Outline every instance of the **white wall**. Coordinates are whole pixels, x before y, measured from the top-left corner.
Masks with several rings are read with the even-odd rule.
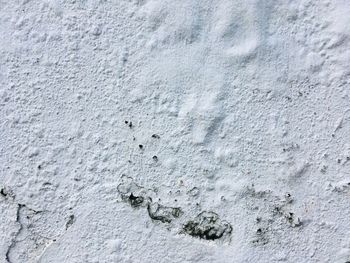
[[[350,84],[350,5],[348,1],[207,0],[0,0],[0,241],[0,262],[144,262],[331,262],[344,263],[350,261]]]

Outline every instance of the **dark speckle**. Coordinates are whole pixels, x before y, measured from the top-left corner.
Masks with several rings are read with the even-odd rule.
[[[0,191],[0,194],[5,197],[8,195],[5,189],[3,187]]]
[[[66,224],[66,230],[73,224],[75,220],[75,216],[74,215],[70,215],[69,219]]]
[[[139,146],[140,149],[143,149],[144,147],[141,143]]]
[[[158,157],[157,156],[153,156],[152,158],[156,163],[158,161]]]
[[[160,139],[160,136],[156,134],[154,134],[153,133],[152,138],[159,139]]]
[[[132,122],[130,120],[130,122],[126,120],[125,123],[126,124],[130,127],[128,128],[132,128],[133,126]]]
[[[288,213],[287,214],[286,212],[285,217],[290,225],[294,227],[299,227],[303,224],[302,223],[299,218],[295,218],[294,213],[290,212]]]

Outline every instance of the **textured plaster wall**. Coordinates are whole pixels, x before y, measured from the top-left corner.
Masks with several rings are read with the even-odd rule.
[[[350,263],[350,2],[345,0],[111,0],[0,0],[0,262],[9,263],[103,262],[168,263],[213,262],[217,263],[254,262],[313,262]]]

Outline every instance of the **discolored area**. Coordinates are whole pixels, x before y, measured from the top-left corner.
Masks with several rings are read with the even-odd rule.
[[[162,205],[158,203],[152,203],[147,206],[148,215],[154,220],[160,221],[163,223],[169,223],[174,219],[178,218],[183,215],[183,213],[180,207],[169,207]]]
[[[195,219],[188,221],[183,227],[184,232],[189,235],[198,238],[208,240],[214,240],[219,239],[232,233],[232,227],[229,223],[225,221],[221,221],[216,213],[212,212],[208,212],[204,211],[198,215]]]
[[[135,196],[131,193],[128,199],[127,199],[131,206],[136,207],[140,206],[144,201],[144,197],[140,196]]]
[[[128,177],[124,175],[121,178],[122,182],[117,186],[117,190],[119,194],[120,194],[123,201],[128,203],[134,208],[142,206],[146,206],[150,203],[152,199],[149,195],[150,190],[136,184],[131,177]]]

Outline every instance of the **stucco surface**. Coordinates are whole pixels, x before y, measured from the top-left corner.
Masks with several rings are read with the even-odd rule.
[[[8,263],[104,262],[167,263],[213,262],[217,263],[264,262],[313,262],[350,263],[350,2],[346,0],[282,0],[42,0],[0,0],[0,262]]]

